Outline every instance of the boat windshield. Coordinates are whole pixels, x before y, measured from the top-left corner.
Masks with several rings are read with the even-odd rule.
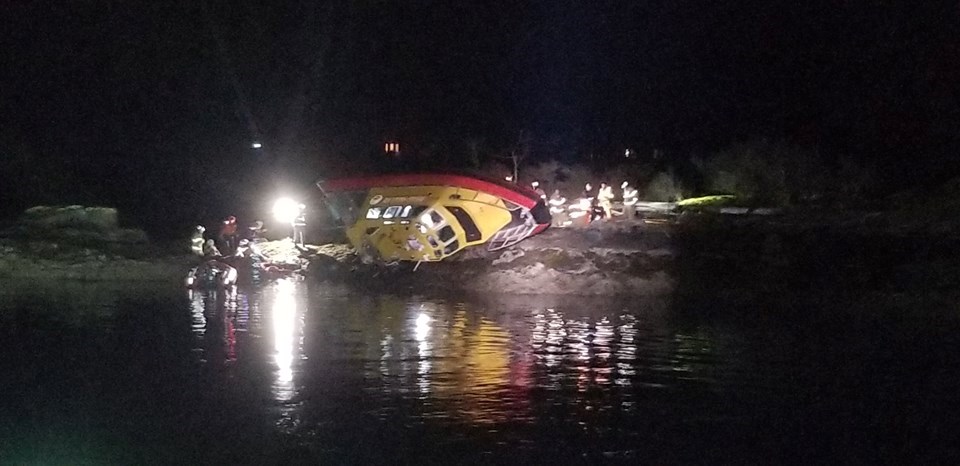
[[[366,210],[365,218],[369,220],[384,219],[384,220],[399,219],[405,219],[416,218],[418,214],[426,210],[427,206],[405,205],[381,205],[377,206],[371,206]]]
[[[359,215],[359,211],[367,193],[360,191],[352,191],[350,192],[343,192],[331,193],[326,195],[326,204],[334,218],[343,226],[349,226],[354,224],[357,220]]]

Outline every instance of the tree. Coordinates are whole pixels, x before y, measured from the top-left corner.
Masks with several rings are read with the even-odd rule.
[[[521,130],[516,143],[505,156],[500,157],[509,162],[512,166],[512,182],[517,183],[519,175],[519,168],[523,161],[529,158],[531,151],[531,147],[532,138],[525,130]]]

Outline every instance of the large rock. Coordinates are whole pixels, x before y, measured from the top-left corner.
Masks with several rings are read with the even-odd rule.
[[[145,243],[149,240],[143,230],[119,228],[117,209],[107,207],[91,207],[72,205],[70,206],[36,206],[26,210],[19,219],[17,224],[12,231],[13,235],[38,240],[55,240],[88,243]]]
[[[118,229],[118,215],[116,209],[108,207],[88,207],[75,205],[61,207],[47,206],[37,206],[27,209],[18,220],[21,225],[38,229],[53,229],[70,228],[84,230],[91,230],[104,232]]]

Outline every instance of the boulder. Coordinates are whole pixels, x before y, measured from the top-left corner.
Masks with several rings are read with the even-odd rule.
[[[147,235],[142,230],[121,228],[119,226],[117,210],[109,207],[92,207],[73,205],[69,206],[36,206],[26,210],[20,217],[11,232],[13,236],[28,238],[32,240],[56,240],[68,242],[88,244],[95,243],[148,243]]]
[[[19,225],[36,229],[44,229],[53,230],[67,228],[81,230],[90,230],[104,232],[119,229],[117,209],[106,207],[88,207],[75,205],[61,207],[47,206],[36,206],[28,209],[20,216]]]

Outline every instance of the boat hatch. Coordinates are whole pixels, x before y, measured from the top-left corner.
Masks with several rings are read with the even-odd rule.
[[[471,216],[462,208],[454,206],[445,206],[446,209],[451,212],[460,224],[463,229],[464,230],[467,242],[474,242],[482,239],[482,234]]]

